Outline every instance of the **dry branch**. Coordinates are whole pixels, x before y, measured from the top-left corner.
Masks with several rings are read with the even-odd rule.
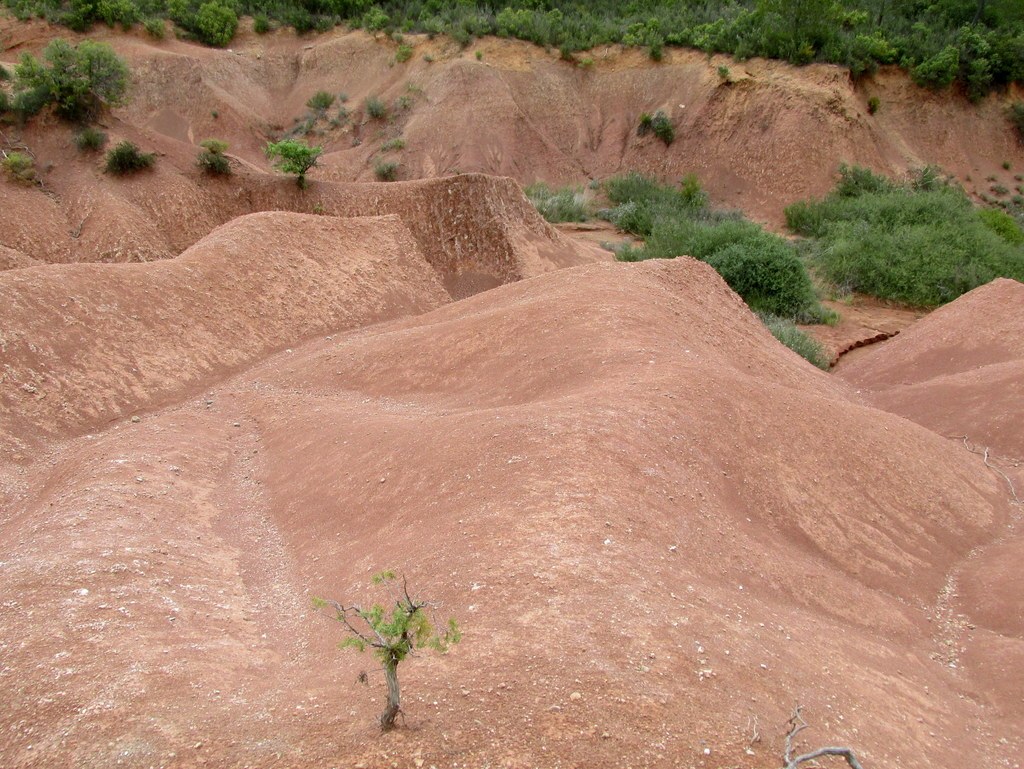
[[[809,726],[802,716],[802,706],[797,705],[792,716],[789,721],[790,729],[786,736],[784,758],[784,769],[796,769],[801,764],[825,756],[838,756],[844,758],[852,769],[863,769],[851,748],[845,747],[825,747],[793,757],[793,743],[797,735]]]

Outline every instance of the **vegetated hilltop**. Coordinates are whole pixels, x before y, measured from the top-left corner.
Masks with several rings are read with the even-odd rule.
[[[808,742],[850,744],[866,766],[936,767],[991,764],[1022,749],[1020,690],[968,662],[981,622],[954,591],[957,568],[1004,530],[1010,511],[1003,482],[962,446],[865,404],[853,392],[780,346],[708,265],[680,259],[577,267],[506,285],[422,315],[326,337],[275,356],[190,400],[36,452],[30,469],[2,464],[0,619],[8,684],[0,750],[9,765],[124,765],[355,764],[665,766],[711,764],[777,767],[786,719],[799,701],[816,728]],[[382,738],[374,727],[382,693],[355,683],[364,661],[336,650],[340,631],[309,608],[308,595],[348,595],[384,562],[404,572],[464,625],[464,641],[447,655],[414,660],[405,667],[403,700],[409,727]],[[110,356],[125,373],[132,341],[122,336]],[[38,345],[61,331],[38,329]]]
[[[308,41],[284,31],[262,36],[242,32],[229,53],[178,41],[103,33],[129,63],[135,80],[127,103],[105,124],[112,142],[123,137],[159,154],[156,185],[105,178],[95,157],[72,150],[72,130],[36,120],[20,136],[35,155],[39,177],[55,197],[5,184],[0,192],[15,211],[33,211],[52,233],[76,232],[92,201],[117,211],[105,220],[86,221],[79,236],[87,244],[97,230],[113,242],[85,248],[51,238],[33,248],[58,252],[47,257],[0,236],[0,242],[39,259],[80,249],[84,258],[126,258],[130,244],[117,240],[120,219],[132,233],[147,233],[151,212],[175,209],[174,221],[207,220],[201,232],[157,249],[153,255],[179,252],[222,221],[210,221],[211,197],[243,197],[234,189],[269,167],[263,152],[266,139],[292,134],[325,147],[322,165],[309,179],[316,180],[371,180],[391,162],[395,178],[406,179],[476,171],[561,184],[636,170],[672,180],[695,171],[717,203],[739,208],[755,218],[780,223],[785,204],[827,193],[840,160],[897,175],[909,168],[935,163],[962,179],[996,176],[1011,188],[1015,183],[1002,166],[1024,167],[1024,149],[1006,117],[1006,96],[991,96],[974,106],[956,95],[919,88],[891,68],[858,85],[841,68],[818,64],[802,68],[758,59],[741,62],[673,48],[656,64],[642,52],[609,47],[593,51],[589,66],[564,61],[529,44],[489,38],[478,43],[481,58],[445,39],[406,38],[414,55],[398,62],[399,44],[357,33],[334,32]],[[211,137],[226,140],[238,167],[232,184],[203,178],[194,165],[198,142]],[[5,59],[11,65],[22,51],[37,51],[58,31],[36,22],[22,24],[4,23]],[[672,122],[675,140],[668,146],[655,135],[637,136],[641,114],[660,111]],[[327,109],[306,106],[320,90],[336,99]],[[148,193],[133,192],[148,186],[166,190],[158,206]],[[366,107],[379,102],[385,111],[376,119]],[[872,96],[882,105],[873,116],[868,111]],[[169,183],[170,168],[184,181]]]

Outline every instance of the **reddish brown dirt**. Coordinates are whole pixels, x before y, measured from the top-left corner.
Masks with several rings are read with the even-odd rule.
[[[865,354],[865,348],[894,336],[924,316],[925,312],[902,308],[867,296],[855,295],[848,302],[824,301],[824,305],[839,314],[839,322],[832,326],[818,324],[800,327],[822,344],[834,367],[847,364],[851,357]]]
[[[6,695],[0,750],[7,766],[588,766],[778,766],[784,723],[794,702],[803,702],[815,727],[806,744],[841,743],[856,747],[866,766],[1011,766],[1024,738],[1019,690],[969,661],[979,636],[1017,628],[1000,603],[974,608],[950,602],[952,576],[973,550],[1003,535],[1011,513],[1002,482],[956,444],[896,416],[867,407],[846,387],[779,346],[708,266],[683,258],[667,262],[585,266],[521,281],[418,316],[311,341],[208,389],[203,396],[35,452],[29,464],[0,464],[0,650]],[[403,665],[407,727],[382,738],[372,726],[382,697],[379,679],[364,690],[354,676],[373,662],[333,648],[341,629],[310,611],[311,594],[362,599],[370,572],[393,565],[465,627],[465,641],[446,656],[424,656]]]

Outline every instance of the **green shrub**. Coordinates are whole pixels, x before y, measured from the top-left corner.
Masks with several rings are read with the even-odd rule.
[[[582,222],[588,220],[586,198],[581,190],[566,188],[558,190],[552,190],[544,182],[537,182],[525,188],[524,193],[546,220],[553,223],[564,222]]]
[[[26,116],[34,114],[48,103],[53,103],[59,115],[67,120],[83,120],[97,113],[103,105],[118,105],[122,102],[128,86],[129,73],[126,65],[107,44],[86,40],[74,47],[59,37],[48,44],[39,60],[28,54],[24,54],[15,69],[15,109]]]
[[[400,137],[397,137],[384,142],[380,148],[382,152],[398,151],[405,148],[405,143],[404,139]]]
[[[307,101],[306,106],[315,111],[323,113],[335,103],[335,96],[325,91],[319,91]]]
[[[413,55],[413,47],[404,43],[398,46],[395,56],[396,63],[403,63],[409,60]]]
[[[388,112],[387,107],[382,100],[375,96],[369,96],[364,103],[364,108],[367,115],[373,119],[386,119]]]
[[[204,172],[210,175],[228,175],[232,173],[230,162],[225,153],[228,148],[228,144],[222,140],[214,139],[207,139],[200,143],[202,149],[197,156],[197,166]]]
[[[664,44],[662,40],[657,40],[650,45],[648,49],[648,53],[651,60],[655,62],[662,62],[664,55]]]
[[[230,43],[236,32],[238,24],[238,18],[235,9],[216,0],[212,0],[200,6],[194,20],[193,32],[201,42],[211,46],[224,47]]]
[[[142,152],[134,143],[124,140],[107,152],[105,168],[107,172],[118,176],[130,174],[151,167],[155,162],[155,154]]]
[[[132,0],[98,0],[94,7],[95,18],[110,27],[121,25],[123,29],[127,30],[139,20],[139,9]]]
[[[107,136],[104,132],[92,127],[86,127],[79,132],[75,137],[75,144],[79,151],[98,151],[104,147],[107,141]]]
[[[268,158],[275,159],[275,167],[284,173],[295,174],[297,183],[300,189],[305,189],[307,185],[305,176],[308,171],[315,166],[322,152],[322,146],[311,147],[300,141],[292,139],[284,139],[276,143],[269,141],[264,151]]]
[[[843,195],[838,189],[822,200],[802,203],[786,208],[787,223],[795,232],[813,239],[810,245],[811,259],[825,279],[846,289],[921,306],[933,306],[947,302],[999,276],[1024,280],[1024,247],[1012,243],[1013,234],[998,212],[979,214],[961,189],[944,183],[929,188],[886,181],[856,195]]]
[[[270,21],[267,15],[263,13],[259,13],[254,16],[253,23],[253,29],[255,33],[261,35],[269,33],[271,29]]]
[[[880,108],[880,100],[878,96],[873,96],[868,99],[867,106],[868,111],[869,115],[876,115]]]
[[[0,82],[7,81],[11,79],[11,73],[0,63]]]
[[[30,184],[35,181],[36,175],[33,158],[28,154],[17,151],[14,151],[7,154],[2,161],[2,165],[6,173],[11,180],[19,183]]]
[[[374,165],[374,171],[375,175],[378,180],[387,182],[394,181],[396,178],[399,165],[397,162],[391,161],[378,160]]]
[[[158,18],[148,18],[143,21],[144,28],[149,35],[155,39],[160,40],[164,39],[166,30],[165,29],[165,20]]]
[[[731,73],[728,67],[721,64],[717,69],[717,73],[719,78],[722,82],[727,83],[731,82]]]
[[[820,369],[828,371],[830,367],[830,362],[821,345],[811,336],[797,328],[792,321],[767,313],[758,312],[758,317],[777,340]]]

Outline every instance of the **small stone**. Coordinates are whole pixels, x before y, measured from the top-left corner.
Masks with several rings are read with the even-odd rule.
[[[130,421],[133,423],[139,423],[141,420],[139,416],[137,415],[133,415]]]
[[[573,692],[572,694],[571,692],[569,699],[572,701],[580,701],[582,698],[582,694],[579,692]]]
[[[611,736],[609,732],[606,731],[601,734],[601,738],[604,739],[610,739]]]
[[[233,422],[233,427],[240,427],[240,423],[236,421],[237,422]]]
[[[424,765],[424,760],[421,758],[415,758],[413,762],[415,766],[419,769]]]
[[[136,476],[135,481],[139,483],[143,483],[144,481],[144,477],[142,476]]]
[[[709,748],[705,748],[703,749],[703,753],[705,756],[709,756],[711,753],[711,749]]]
[[[386,478],[385,477],[381,477],[383,478],[380,478],[379,483],[383,484],[384,483],[386,482]]]

